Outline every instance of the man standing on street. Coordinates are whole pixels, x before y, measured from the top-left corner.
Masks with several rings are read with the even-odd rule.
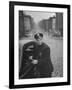
[[[23,67],[24,69],[27,63],[27,60],[30,64],[29,68],[30,70],[28,72],[27,74],[26,72],[26,76],[21,78],[26,78],[24,77],[29,78],[42,78],[51,77],[52,76],[53,68],[53,67],[50,56],[50,50],[49,46],[45,44],[42,40],[43,38],[43,34],[41,33],[37,33],[34,35],[35,41],[30,42],[24,45],[23,50],[22,61],[21,72],[23,72]],[[31,66],[32,68],[31,70],[30,68]]]

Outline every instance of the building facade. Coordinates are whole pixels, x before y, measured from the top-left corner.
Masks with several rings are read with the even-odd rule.
[[[32,30],[34,25],[32,24],[34,24],[33,19],[30,15],[26,15],[23,11],[19,11],[19,36],[20,38],[25,37],[29,37],[30,33]]]

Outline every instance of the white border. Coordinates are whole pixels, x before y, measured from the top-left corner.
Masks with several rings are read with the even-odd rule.
[[[14,35],[15,39],[14,44],[14,53],[15,51],[14,56],[15,56],[14,59],[14,83],[15,85],[19,85],[22,84],[20,85],[25,84],[34,84],[38,83],[36,84],[41,83],[48,83],[63,82],[67,82],[67,9],[59,8],[53,8],[49,7],[51,8],[47,7],[48,8],[44,7],[40,7],[26,6],[15,6],[14,9],[14,23],[15,21],[14,26]],[[19,71],[18,72],[19,68],[18,64],[19,66],[19,63],[18,54],[19,56],[18,52],[19,53],[18,49],[19,45],[19,10],[26,10],[30,11],[28,10],[33,11],[40,11],[55,12],[62,12],[63,14],[63,34],[64,32],[63,41],[63,75],[65,76],[61,77],[56,78],[58,77],[50,78],[40,79],[42,78],[38,79],[25,79],[19,80],[18,76],[19,78],[19,73],[18,75]]]

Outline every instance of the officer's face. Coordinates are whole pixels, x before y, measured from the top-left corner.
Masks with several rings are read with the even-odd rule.
[[[42,43],[42,37],[40,37],[37,39],[37,42],[40,46]]]

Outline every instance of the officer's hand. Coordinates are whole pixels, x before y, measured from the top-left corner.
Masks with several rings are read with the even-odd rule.
[[[38,60],[34,60],[30,63],[37,64],[38,64]]]

